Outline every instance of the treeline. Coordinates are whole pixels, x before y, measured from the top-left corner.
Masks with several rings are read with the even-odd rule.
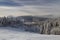
[[[47,19],[47,18],[38,17],[32,16],[20,16],[16,17],[10,16],[7,17],[3,16],[5,17],[0,17],[0,26],[23,26],[25,22],[32,22],[30,23],[34,22],[43,21]]]
[[[4,26],[3,27],[11,26],[16,27],[24,25],[23,24],[22,19],[15,17],[0,17],[0,27]]]
[[[30,16],[20,16],[16,17],[10,16],[7,17],[3,16],[5,17],[0,17],[0,27],[9,27],[20,28],[21,27],[25,29],[25,31],[36,32],[36,33],[45,34],[59,34],[60,36],[60,18],[48,18],[42,17]]]

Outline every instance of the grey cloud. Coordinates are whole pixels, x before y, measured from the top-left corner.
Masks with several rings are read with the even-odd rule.
[[[19,8],[17,7],[18,8],[18,10],[14,10],[14,13],[18,13],[19,12],[19,13],[23,13],[24,14],[24,13],[27,13],[27,14],[33,14],[33,15],[43,15],[43,14],[45,15],[46,14],[47,15],[47,14],[52,14],[52,15],[60,15],[60,0],[2,0],[2,1],[0,0],[0,7],[1,5],[6,5],[6,6],[19,6]],[[21,5],[23,5],[23,8],[22,9],[19,9]],[[12,9],[11,10],[9,10],[12,13]],[[25,7],[27,5],[28,7]],[[32,6],[31,8],[30,6]],[[8,12],[8,10],[6,12]],[[17,11],[17,12],[15,12],[15,11]],[[29,6],[29,5],[31,5]],[[32,5],[33,5],[33,6]],[[38,6],[37,6],[38,5]],[[25,9],[24,9],[25,8]]]
[[[27,5],[48,5],[55,4],[59,4],[60,2],[60,0],[16,0],[14,0],[19,2],[20,1],[24,4]]]
[[[19,6],[24,5],[49,5],[56,4],[60,4],[60,0],[0,0],[0,5],[7,5],[14,6],[18,6],[21,5]]]

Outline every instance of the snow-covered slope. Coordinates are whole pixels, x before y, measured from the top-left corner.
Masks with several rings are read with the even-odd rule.
[[[4,28],[5,27],[0,27],[0,40],[60,40],[60,36],[56,35],[43,35],[35,33],[26,32],[20,29],[12,28],[8,27]]]

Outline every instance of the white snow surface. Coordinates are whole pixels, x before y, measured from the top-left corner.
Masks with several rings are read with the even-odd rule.
[[[11,28],[12,27],[7,27],[3,28],[5,27],[0,27],[0,40],[60,40],[60,36],[58,35],[44,35],[36,33],[26,32],[21,29]]]

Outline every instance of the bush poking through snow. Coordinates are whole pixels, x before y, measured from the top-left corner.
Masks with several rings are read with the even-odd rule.
[[[60,35],[60,27],[55,27],[57,28],[54,28],[51,30],[51,34]]]

